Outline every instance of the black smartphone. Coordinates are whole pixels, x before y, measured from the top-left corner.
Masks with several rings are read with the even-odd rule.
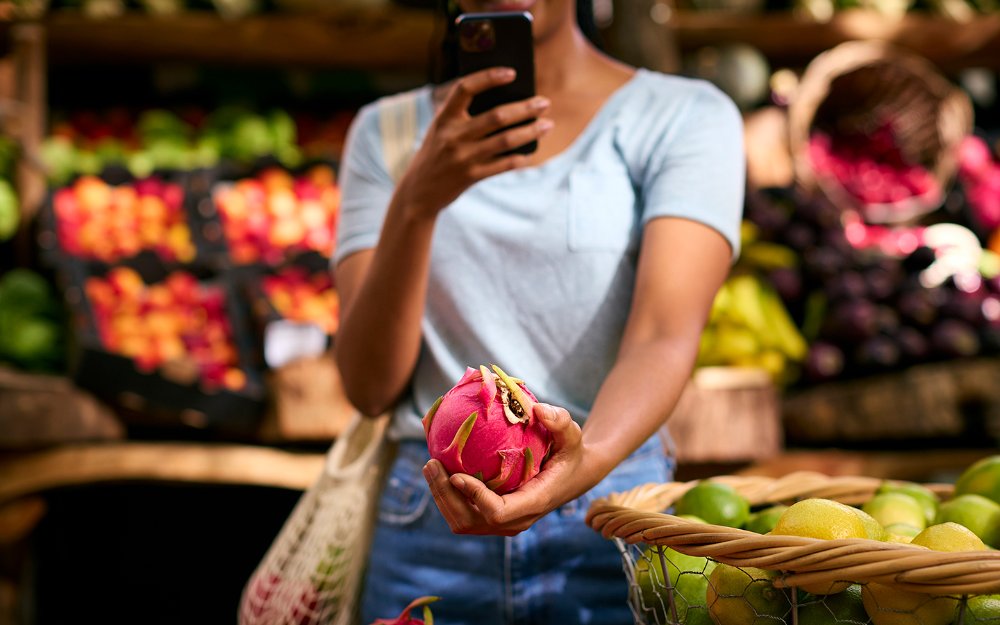
[[[502,104],[528,99],[535,95],[535,86],[532,26],[532,16],[526,12],[505,12],[501,13],[469,13],[460,15],[456,21],[459,40],[458,51],[458,69],[461,76],[484,69],[496,67],[512,67],[517,73],[513,82],[485,91],[474,98],[468,109],[470,115],[477,115]],[[531,154],[537,149],[537,142],[533,141],[505,153]],[[509,127],[531,123],[531,119]]]

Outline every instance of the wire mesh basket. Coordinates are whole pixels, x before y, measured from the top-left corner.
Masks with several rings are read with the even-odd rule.
[[[850,41],[817,56],[806,69],[788,111],[790,146],[799,183],[807,189],[817,190],[841,208],[858,212],[869,223],[906,223],[938,208],[957,170],[957,152],[960,141],[972,131],[973,110],[967,95],[941,74],[927,59],[878,41]],[[831,140],[836,144],[833,157],[829,153]]]
[[[883,625],[969,625],[983,623],[1000,625],[1000,597],[983,596],[1000,593],[1000,551],[932,551],[915,545],[858,538],[826,540],[805,537],[764,534],[692,520],[664,512],[699,481],[645,485],[592,502],[586,523],[618,546],[629,587],[628,603],[637,624],[730,625],[797,625],[801,623],[849,623]],[[832,476],[803,471],[776,478],[752,476],[718,476],[711,481],[729,484],[755,508],[775,504],[790,504],[806,498],[825,498],[856,506],[868,501],[886,480],[859,476]],[[951,484],[924,484],[945,500],[952,494]]]

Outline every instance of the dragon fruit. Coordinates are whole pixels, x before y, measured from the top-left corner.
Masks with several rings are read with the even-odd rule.
[[[440,599],[435,596],[424,596],[413,600],[395,619],[377,619],[369,625],[433,625],[433,618],[428,604]],[[410,616],[411,610],[418,607],[423,607],[423,620]]]
[[[491,371],[484,366],[474,369],[470,367],[456,385],[435,402],[422,420],[431,457],[440,461],[449,473],[466,473],[483,481],[487,487],[499,494],[511,493],[537,474],[548,455],[552,441],[551,434],[531,412],[537,400],[521,380],[509,376],[494,364]]]

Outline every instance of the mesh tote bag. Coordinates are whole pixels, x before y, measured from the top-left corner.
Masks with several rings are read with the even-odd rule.
[[[328,451],[323,472],[299,500],[274,541],[243,589],[238,614],[239,625],[355,625],[358,620],[358,598],[375,520],[377,501],[383,477],[392,455],[391,446],[385,436],[389,415],[367,419],[357,412]],[[379,119],[385,160],[394,179],[398,179],[411,157],[416,139],[416,94],[411,92],[385,99],[379,105]]]

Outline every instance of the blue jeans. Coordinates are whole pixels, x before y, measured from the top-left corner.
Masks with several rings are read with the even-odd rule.
[[[431,605],[436,625],[574,625],[625,625],[634,621],[627,604],[628,589],[621,556],[616,546],[586,525],[584,519],[591,501],[610,493],[626,491],[640,484],[671,480],[673,463],[665,454],[659,439],[655,435],[588,493],[543,517],[528,530],[513,537],[453,535],[434,502],[420,470],[429,458],[424,441],[401,443],[381,497],[379,517],[372,545],[362,602],[362,625],[379,618],[394,618],[413,598],[435,594],[443,599]]]

